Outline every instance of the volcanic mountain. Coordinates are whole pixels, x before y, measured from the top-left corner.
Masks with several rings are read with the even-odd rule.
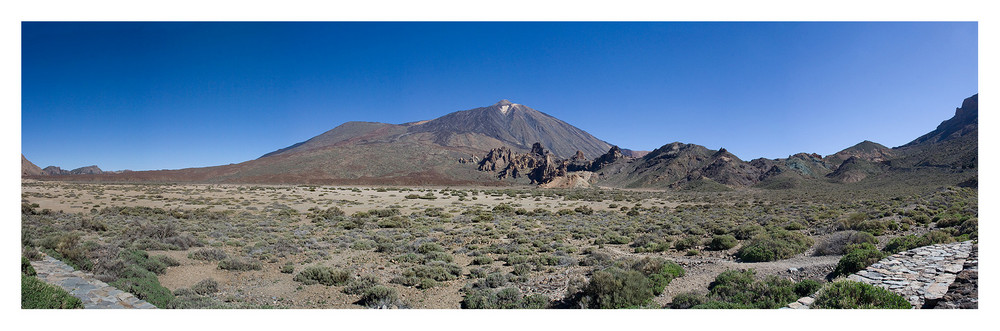
[[[370,122],[347,122],[310,139],[266,154],[257,159],[233,165],[175,170],[133,172],[114,175],[76,176],[72,179],[85,179],[133,181],[177,181],[259,183],[361,184],[384,184],[388,185],[417,184],[502,184],[494,178],[458,161],[483,155],[494,148],[505,147],[517,152],[529,152],[536,143],[557,157],[570,157],[577,153],[594,158],[610,149],[611,145],[561,120],[526,106],[503,100],[493,105],[451,113],[435,119],[401,124],[393,124]]]
[[[588,133],[556,118],[526,106],[502,100],[494,105],[451,113],[435,119],[398,125],[366,122],[349,122],[308,140],[264,155],[262,158],[332,146],[352,142],[390,142],[410,139],[410,136],[416,136],[440,146],[460,148],[464,147],[487,151],[500,146],[507,146],[520,151],[529,151],[534,143],[539,143],[558,157],[567,158],[579,151],[592,159],[608,151],[611,145],[594,137]]]

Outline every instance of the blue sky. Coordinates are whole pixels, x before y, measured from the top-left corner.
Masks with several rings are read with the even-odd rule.
[[[26,23],[22,24],[21,152],[38,166],[56,165],[68,169],[95,164],[106,170],[172,169],[238,163],[309,138],[350,120],[400,123],[434,118],[451,112],[485,106],[504,98],[543,111],[621,147],[647,151],[676,140],[716,149],[723,147],[743,159],[784,157],[798,152],[832,153],[866,139],[892,147],[905,144],[953,115],[963,98],[978,93],[977,23],[344,23]]]

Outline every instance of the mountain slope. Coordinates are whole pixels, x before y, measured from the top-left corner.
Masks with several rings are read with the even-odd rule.
[[[21,177],[30,176],[40,176],[45,174],[41,168],[31,162],[22,154],[21,167]]]

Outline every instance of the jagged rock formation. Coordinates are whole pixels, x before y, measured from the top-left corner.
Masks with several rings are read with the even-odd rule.
[[[928,144],[937,143],[958,139],[968,135],[978,135],[978,93],[962,101],[962,107],[956,108],[955,115],[951,118],[942,122],[936,129],[924,135],[901,147],[910,147]]]
[[[494,148],[482,158],[478,165],[478,171],[495,172],[498,179],[527,177],[533,185],[546,183],[558,176],[562,176],[566,174],[569,161],[556,158],[538,143],[534,143],[530,152],[522,154],[516,152],[506,147]]]
[[[757,181],[760,175],[766,171],[748,164],[724,149],[716,151],[698,145],[675,142],[663,146],[638,159],[626,159],[613,155],[608,157],[615,160],[592,169],[599,177],[598,182],[606,186],[631,187],[680,188],[688,184],[703,185],[701,184],[716,185],[747,186]]]
[[[612,146],[607,152],[593,161],[588,161],[582,152],[578,152],[570,159],[560,159],[544,149],[539,143],[534,143],[530,152],[523,154],[517,153],[506,147],[499,147],[493,149],[483,157],[478,166],[478,171],[493,172],[498,179],[515,178],[526,176],[530,179],[532,184],[537,184],[546,187],[590,187],[591,171],[600,169],[604,166],[627,158],[617,146]],[[558,183],[551,183],[557,179]]]
[[[83,167],[67,171],[60,168],[56,166],[49,166],[41,170],[45,173],[45,175],[55,176],[60,175],[89,175],[100,174],[104,173],[99,167],[95,165]]]

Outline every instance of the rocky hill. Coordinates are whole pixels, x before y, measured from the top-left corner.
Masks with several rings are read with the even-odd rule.
[[[90,166],[82,167],[71,170],[65,170],[57,166],[49,166],[41,170],[44,175],[52,176],[73,175],[92,175],[105,173],[96,165],[92,165]]]
[[[30,176],[40,176],[45,174],[43,170],[39,167],[31,162],[22,154],[21,167],[22,171],[21,172],[21,177]]]

